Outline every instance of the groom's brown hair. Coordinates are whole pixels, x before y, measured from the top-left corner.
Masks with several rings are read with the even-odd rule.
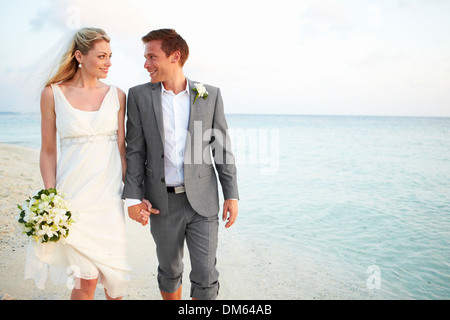
[[[189,48],[186,41],[173,29],[160,29],[151,31],[141,38],[145,45],[148,41],[158,40],[162,40],[161,48],[165,53],[168,58],[174,51],[178,51],[182,54],[179,61],[182,67],[188,58],[189,54]]]

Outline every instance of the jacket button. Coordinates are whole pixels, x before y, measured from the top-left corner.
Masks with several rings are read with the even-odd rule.
[[[161,158],[164,158],[164,154],[161,154]]]
[[[163,184],[165,182],[165,178],[162,178],[161,181]]]

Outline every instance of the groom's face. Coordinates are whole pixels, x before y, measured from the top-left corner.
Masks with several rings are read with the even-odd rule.
[[[151,78],[151,82],[154,83],[163,82],[169,80],[173,72],[173,65],[171,56],[167,57],[165,53],[161,48],[161,40],[153,40],[145,43],[145,49],[144,56],[146,60],[144,66],[144,67],[149,73]]]

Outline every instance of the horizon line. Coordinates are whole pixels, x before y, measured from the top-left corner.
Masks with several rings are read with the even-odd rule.
[[[299,114],[291,113],[245,113],[225,112],[225,115],[235,116],[290,116],[313,117],[377,117],[396,118],[400,117],[407,118],[450,118],[450,115],[446,116],[442,115],[441,116],[437,115],[388,115],[379,114],[381,115],[373,114],[315,114],[297,113]],[[40,111],[4,111],[0,110],[0,114],[39,114]]]

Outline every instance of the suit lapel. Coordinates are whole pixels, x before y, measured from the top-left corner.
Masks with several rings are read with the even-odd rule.
[[[190,101],[190,110],[189,121],[188,130],[192,137],[193,133],[194,125],[196,111],[197,109],[195,104],[194,106],[194,100],[196,96],[196,95],[195,91],[191,90],[194,88],[194,82],[190,80],[188,80],[189,91]],[[198,100],[200,99],[197,99],[196,103],[198,103]]]
[[[186,140],[184,160],[184,163],[195,163],[195,155],[193,160],[192,157],[192,153],[196,151],[192,149],[195,146],[194,141],[194,125],[196,114],[198,99],[194,106],[194,101],[196,93],[192,90],[194,86],[194,82],[188,79],[188,86],[190,101],[189,117],[188,124],[188,130],[189,134]],[[189,176],[188,167],[187,169],[185,165],[185,176]]]
[[[152,90],[151,94],[152,94],[153,107],[157,124],[162,142],[164,146],[164,142],[165,140],[164,131],[163,113],[162,109],[161,90],[161,85],[162,84],[158,83],[156,84],[152,84]]]
[[[161,92],[161,83],[152,84],[151,91],[151,96],[153,104],[153,108],[158,128],[163,145],[165,140],[164,129],[164,124],[162,107]],[[192,90],[195,82],[188,79],[188,83],[190,100],[190,108],[189,115],[188,130],[192,138],[193,137],[194,131],[194,125],[196,114],[197,108],[197,104],[202,100],[198,98],[194,106],[194,100],[197,94]],[[187,143],[191,143],[188,140]]]

